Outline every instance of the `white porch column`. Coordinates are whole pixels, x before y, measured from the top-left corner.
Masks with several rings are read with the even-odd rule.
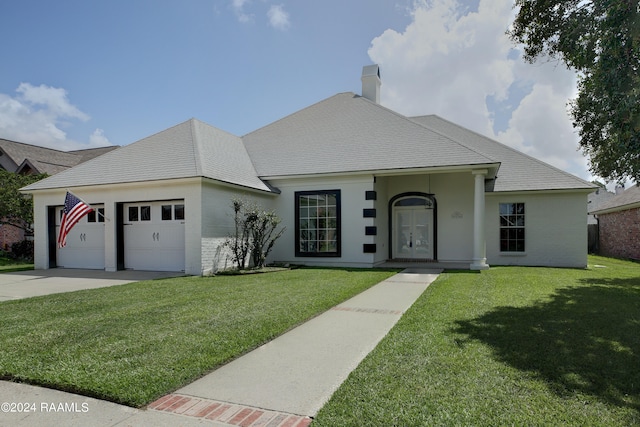
[[[474,230],[473,253],[473,261],[469,268],[472,270],[484,270],[490,268],[486,261],[485,221],[485,177],[489,170],[483,170],[476,170],[472,171],[475,178],[474,205]]]

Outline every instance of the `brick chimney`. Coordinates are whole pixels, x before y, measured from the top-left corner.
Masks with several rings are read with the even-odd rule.
[[[373,65],[365,66],[363,68],[361,80],[362,82],[362,96],[376,103],[380,104],[380,89],[381,83],[379,66],[376,64]]]

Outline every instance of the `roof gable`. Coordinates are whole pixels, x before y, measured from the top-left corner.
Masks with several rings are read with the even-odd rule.
[[[435,115],[412,117],[414,121],[428,128],[444,134],[477,151],[493,158],[500,159],[501,165],[496,178],[490,185],[490,190],[495,192],[516,191],[575,189],[583,189],[598,188],[595,185],[496,141],[439,117]]]
[[[70,168],[87,160],[94,157],[117,148],[116,146],[103,147],[99,148],[71,151],[67,152],[49,148],[32,145],[8,140],[4,139],[0,139],[0,151],[6,154],[16,165],[16,172],[20,172],[23,168],[29,168],[35,173],[44,173],[53,175]]]
[[[341,93],[304,109],[244,136],[243,140],[260,177],[390,170],[468,165],[486,165],[498,163],[497,159],[474,150],[442,134],[427,128],[393,111],[352,93]]]

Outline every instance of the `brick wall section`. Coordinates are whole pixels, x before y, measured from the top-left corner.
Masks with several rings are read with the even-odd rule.
[[[4,224],[0,226],[0,250],[10,251],[12,244],[24,240],[24,232],[22,229],[15,227],[11,225]]]
[[[640,260],[640,208],[636,208],[623,211],[599,215],[600,255],[626,259],[636,259]]]
[[[220,270],[226,270],[234,267],[234,263],[232,261],[232,252],[230,248],[224,246],[226,238],[201,238],[201,245],[202,269],[204,274],[207,270],[212,270],[212,274]]]

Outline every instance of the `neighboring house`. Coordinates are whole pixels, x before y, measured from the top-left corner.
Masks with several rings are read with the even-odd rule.
[[[66,152],[3,139],[0,139],[0,169],[24,175],[39,174],[53,175],[83,162],[117,148],[115,146]],[[26,236],[23,229],[3,223],[0,227],[0,249],[9,250],[12,244],[24,240]]]
[[[599,187],[592,193],[588,194],[588,206],[587,208],[588,212],[587,221],[589,225],[598,223],[596,216],[590,212],[598,210],[602,206],[606,204],[613,198],[618,194],[620,194],[622,191],[615,193],[609,191],[605,188]]]
[[[586,267],[587,227],[585,220],[587,196],[596,186],[481,135],[436,116],[407,117],[379,105],[380,73],[377,65],[363,67],[363,96],[343,92],[299,111],[240,138],[193,119],[99,157],[23,189],[34,196],[35,211],[36,268],[63,267],[184,271],[194,275],[229,265],[229,257],[222,245],[233,229],[232,198],[248,197],[277,212],[287,230],[273,248],[269,260],[301,264],[364,267],[380,266],[390,260],[461,265],[480,270],[492,264]],[[58,250],[55,243],[60,210],[67,187],[105,214],[84,218],[70,233],[67,247]]]
[[[596,191],[588,195],[588,204],[587,208],[588,212],[587,219],[588,229],[588,253],[599,253],[599,232],[598,221],[595,215],[591,214],[590,212],[598,209],[602,205],[608,202],[611,198],[615,197],[617,192],[621,190],[616,186],[616,193],[610,192],[606,188],[598,187]]]
[[[640,260],[640,188],[635,185],[613,197],[605,203],[592,210],[588,213],[596,216],[599,226],[599,251],[601,255],[625,259]]]
[[[115,150],[116,146],[70,151],[62,151],[8,140],[4,139],[0,139],[0,168],[12,172],[23,174],[44,174],[53,175],[110,151]]]

